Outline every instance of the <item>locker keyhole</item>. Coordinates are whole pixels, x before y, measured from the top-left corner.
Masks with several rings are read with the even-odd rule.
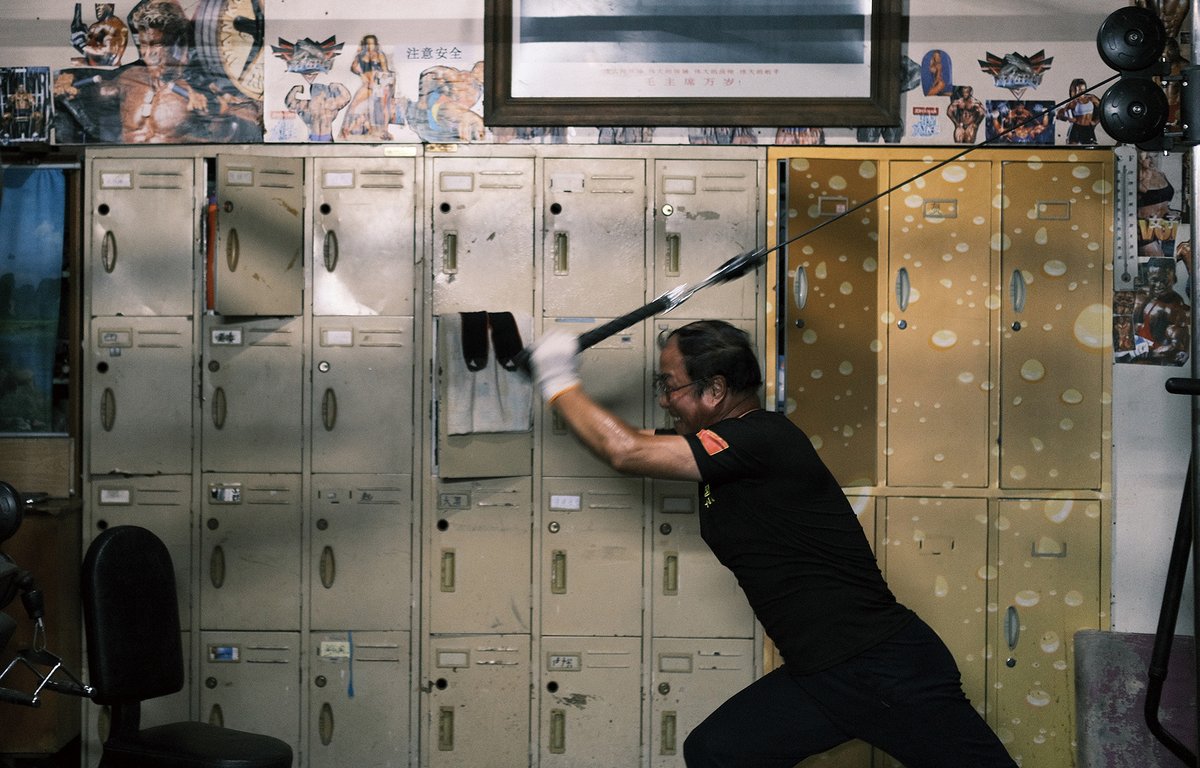
[[[206,524],[209,530],[217,530],[219,526],[219,521],[215,518],[209,518]]]
[[[435,686],[440,690],[445,690],[448,686],[448,681],[444,678],[440,678],[435,681]]]
[[[97,371],[102,374],[108,372],[109,367],[107,362],[101,362],[97,364]]]
[[[443,202],[439,207],[440,211],[443,213],[449,213],[451,210],[451,204]]]
[[[558,683],[555,681],[550,681],[547,685],[547,691],[553,694],[558,691],[559,687]]]
[[[316,526],[318,530],[323,531],[327,530],[329,525],[326,519],[322,518],[316,522]]]
[[[331,206],[327,203],[322,203],[319,209],[322,215],[327,215],[331,213]]]
[[[550,207],[550,212],[555,215],[562,213],[562,208],[561,204],[557,203],[553,203]]]
[[[208,677],[205,681],[205,686],[210,689],[214,689],[217,687],[218,683],[217,679],[214,677]]]
[[[660,527],[660,533],[663,535],[670,535],[672,531],[672,526],[668,523],[663,523]]]
[[[439,519],[436,524],[437,530],[445,532],[449,527],[449,522],[445,519]]]
[[[100,215],[108,215],[110,211],[110,207],[106,204],[102,204],[98,206],[97,210]]]
[[[101,519],[96,521],[96,528],[101,531],[106,530],[109,524],[107,520]]]

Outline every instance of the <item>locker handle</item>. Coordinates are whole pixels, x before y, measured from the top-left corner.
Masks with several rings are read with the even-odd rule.
[[[319,568],[319,576],[322,586],[327,589],[331,589],[334,585],[336,574],[336,565],[334,553],[331,546],[327,545],[323,548],[320,559]]]
[[[660,754],[665,755],[675,755],[677,752],[677,713],[674,711],[663,711],[660,725]]]
[[[445,232],[443,238],[443,268],[442,270],[444,274],[454,274],[458,272],[457,263],[457,232]]]
[[[326,270],[331,273],[335,271],[339,256],[339,245],[338,238],[335,231],[330,230],[325,233],[323,248],[323,259]]]
[[[227,415],[227,405],[226,396],[223,387],[218,387],[214,390],[211,416],[214,427],[219,430],[223,428]]]
[[[442,550],[440,573],[440,590],[443,592],[452,592],[456,591],[456,551],[452,549]]]
[[[226,575],[226,566],[225,555],[222,547],[218,545],[214,547],[210,557],[210,581],[213,587],[217,589],[222,588]]]
[[[320,741],[323,746],[329,746],[332,742],[334,726],[334,717],[331,705],[326,701],[321,707],[319,717],[319,735]]]
[[[797,268],[793,288],[793,296],[797,309],[803,310],[806,306],[809,287],[806,268],[802,265]]]
[[[337,414],[337,401],[335,391],[331,388],[327,388],[324,393],[321,410],[323,426],[327,432],[333,430],[336,422]]]
[[[901,312],[905,312],[910,301],[911,289],[911,283],[907,268],[900,268],[897,273],[895,289],[897,304]]]
[[[663,595],[673,596],[678,594],[679,566],[679,556],[677,552],[667,552],[665,556],[663,570]]]
[[[100,413],[101,417],[101,426],[105,432],[111,432],[115,424],[116,410],[115,394],[111,388],[105,388],[102,394],[101,399]]]
[[[565,232],[556,232],[554,242],[554,274],[560,276],[569,274],[569,235]]]
[[[1009,290],[1013,312],[1020,313],[1024,311],[1027,295],[1027,288],[1024,276],[1021,270],[1018,269],[1013,271],[1010,281]]]
[[[666,237],[666,274],[669,276],[678,276],[680,273],[681,251],[681,235],[678,233],[668,233]]]
[[[566,594],[567,590],[567,553],[563,550],[555,550],[552,555],[551,574],[551,592],[554,594]]]
[[[1004,623],[1004,628],[1007,644],[1010,651],[1015,649],[1019,641],[1020,633],[1020,621],[1019,614],[1015,606],[1009,606],[1006,612]]]
[[[228,268],[230,272],[236,272],[240,258],[240,246],[239,237],[236,228],[231,228],[228,234],[226,246],[226,260]]]
[[[115,234],[111,231],[106,231],[102,240],[101,255],[102,266],[105,272],[111,274],[115,269],[118,255]]]
[[[439,709],[438,724],[438,738],[437,742],[439,751],[454,751],[454,710],[452,707],[444,706]]]
[[[208,720],[209,724],[218,727],[224,727],[224,721],[222,707],[218,704],[214,703],[211,708]]]
[[[1061,542],[1061,544],[1056,550],[1044,549],[1041,547],[1049,542],[1044,541],[1040,542],[1031,542],[1031,557],[1036,558],[1057,558],[1061,559],[1067,557],[1067,542]]]
[[[565,724],[566,717],[565,710],[559,709],[552,709],[550,714],[548,751],[553,754],[564,754],[566,750],[565,739]]]

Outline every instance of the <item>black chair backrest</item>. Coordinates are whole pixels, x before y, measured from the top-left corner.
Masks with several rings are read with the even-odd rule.
[[[100,533],[88,548],[82,568],[82,599],[90,683],[95,689],[94,702],[107,705],[137,702],[180,691],[184,683],[184,669],[178,608],[172,560],[164,543],[152,532],[144,528],[126,525],[111,527]]]

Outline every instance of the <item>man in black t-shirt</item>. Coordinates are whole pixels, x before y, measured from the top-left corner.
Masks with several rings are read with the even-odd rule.
[[[701,535],[720,561],[734,573],[757,617],[786,662],[729,699],[688,735],[683,749],[688,768],[768,767],[791,768],[801,760],[858,737],[913,768],[1014,768],[1014,761],[963,694],[958,669],[942,641],[917,615],[896,601],[883,578],[850,505],[804,433],[781,414],[763,410],[759,401],[760,368],[747,334],[723,321],[698,321],[673,331],[660,352],[660,371],[654,381],[660,404],[676,421],[673,433],[656,433],[634,429],[590,398],[579,384],[576,337],[549,333],[532,348],[531,363],[542,395],[593,453],[620,472],[662,479],[691,480],[699,483]]]

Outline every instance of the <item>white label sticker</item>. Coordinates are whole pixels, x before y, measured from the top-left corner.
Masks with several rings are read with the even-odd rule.
[[[552,494],[550,500],[550,509],[558,511],[575,511],[581,509],[581,496],[576,494],[575,495],[561,494]]]

